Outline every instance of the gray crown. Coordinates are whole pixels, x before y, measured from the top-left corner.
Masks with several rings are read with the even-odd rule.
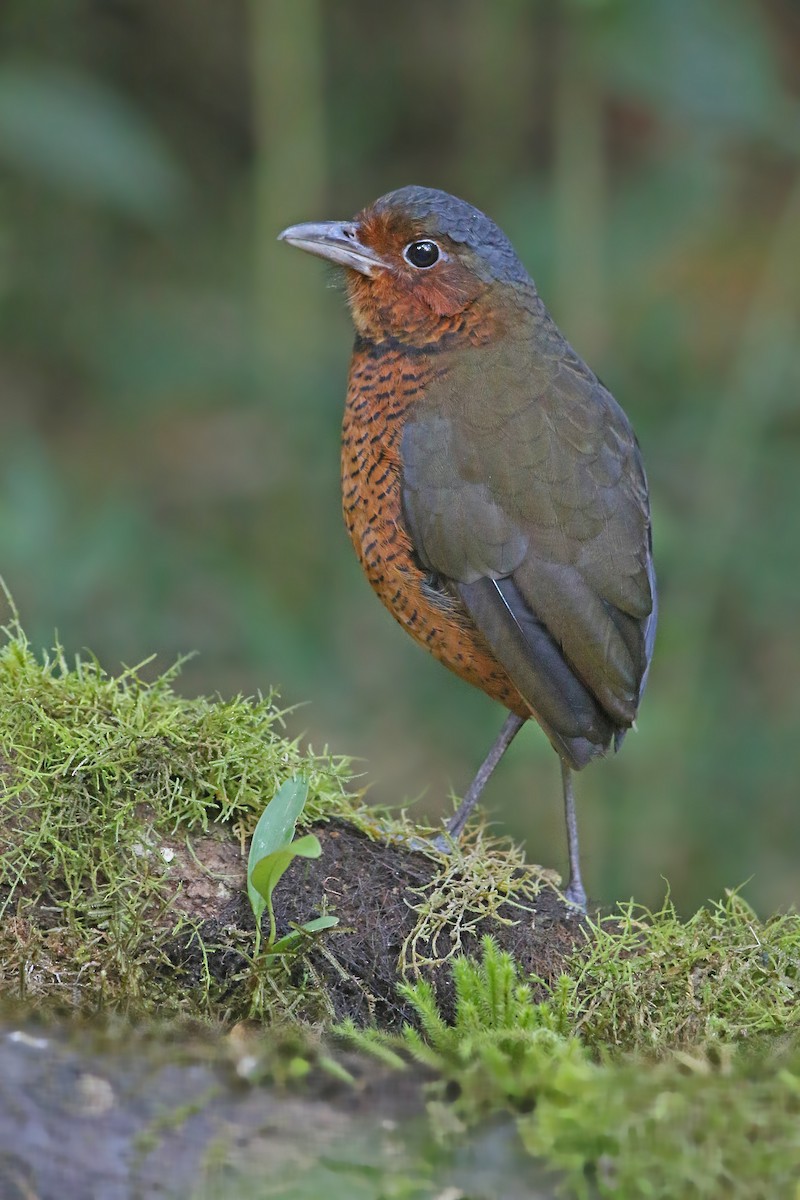
[[[486,278],[532,286],[532,280],[517,255],[509,239],[495,223],[481,211],[468,203],[441,190],[410,185],[389,193],[376,201],[372,207],[376,212],[400,210],[423,226],[426,233],[433,237],[445,235],[455,242],[467,244],[486,268]]]

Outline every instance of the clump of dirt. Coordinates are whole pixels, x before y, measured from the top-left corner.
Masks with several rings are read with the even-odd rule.
[[[396,1029],[415,1015],[397,991],[404,948],[420,920],[426,890],[441,870],[435,857],[395,842],[374,840],[345,822],[335,821],[313,828],[323,848],[319,859],[296,859],[276,888],[274,899],[278,936],[326,911],[337,916],[340,924],[310,945],[307,954],[295,960],[290,981],[300,991],[311,982],[310,994],[324,993],[329,1017],[337,1021],[349,1017],[361,1025],[375,1023],[385,1029]],[[481,937],[490,932],[502,948],[511,951],[523,969],[541,981],[536,987],[542,999],[562,971],[565,957],[585,939],[585,926],[554,888],[545,883],[532,898],[511,895],[497,906],[496,917],[486,916],[458,934],[458,950],[468,954],[477,950]],[[211,914],[213,892],[198,887],[204,920],[192,936],[176,939],[170,951],[170,961],[190,979],[209,969],[220,988],[233,987],[246,962],[247,948],[252,949],[253,918],[244,889],[243,862],[240,887]],[[453,998],[450,960],[455,932],[446,927],[438,933],[435,956],[417,968],[434,985],[445,1016],[451,1015]],[[193,888],[183,888],[183,907]]]
[[[488,931],[546,986],[561,970],[564,956],[584,933],[552,886],[553,876],[525,862],[518,847],[493,841],[478,827],[448,856],[436,853],[406,817],[380,815],[353,789],[350,760],[302,748],[283,733],[283,715],[273,695],[235,699],[183,698],[174,691],[175,669],[148,681],[136,669],[109,676],[93,658],[69,663],[61,646],[37,656],[14,614],[0,647],[0,998],[15,996],[39,1010],[210,1019],[226,1027],[249,1016],[265,1023],[303,1019],[323,1025],[347,1017],[393,1030],[411,1015],[398,992],[398,982],[423,974],[435,985],[445,1012],[452,1008],[449,962],[456,953],[473,951]],[[271,954],[268,934],[258,944],[246,883],[247,840],[267,802],[291,779],[303,779],[309,787],[299,832],[314,828],[323,847],[319,860],[295,859],[274,893],[278,937],[322,914],[336,915],[336,927],[299,938],[288,955]]]

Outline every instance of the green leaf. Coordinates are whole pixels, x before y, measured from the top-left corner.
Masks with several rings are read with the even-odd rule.
[[[252,865],[254,849],[256,851],[255,860],[285,846],[293,838],[297,820],[302,812],[308,793],[308,784],[306,780],[296,777],[284,783],[265,809],[255,828],[251,845],[250,866]]]
[[[309,834],[261,858],[248,873],[248,890],[254,889],[270,907],[273,891],[282,876],[295,857],[316,858],[321,855],[321,846],[315,835]]]
[[[314,919],[291,931],[274,943],[271,949],[271,955],[284,953],[300,940],[303,934],[313,934],[335,926],[339,923],[339,918],[332,915],[325,915]]]
[[[301,932],[312,933],[316,933],[335,926],[339,924],[339,917],[332,915],[324,915],[307,922],[300,927]]]
[[[292,842],[288,848],[297,856],[308,858],[317,858],[321,856],[322,850],[318,838],[313,834],[308,834]]]
[[[258,924],[268,899],[263,891],[253,885],[253,874],[257,865],[274,853],[287,847],[294,835],[297,820],[303,809],[308,793],[308,784],[306,780],[294,778],[285,783],[266,806],[253,833],[248,860],[247,879],[249,900]],[[272,889],[291,861],[291,855],[272,884]],[[315,855],[306,855],[306,857],[316,857],[320,851]],[[300,839],[298,845],[306,839]]]

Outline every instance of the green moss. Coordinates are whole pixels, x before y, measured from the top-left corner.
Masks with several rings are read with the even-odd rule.
[[[800,928],[794,916],[761,924],[737,895],[731,894],[724,903],[702,911],[682,927],[669,903],[656,915],[624,909],[619,925],[606,927],[588,953],[577,957],[548,1002],[536,1004],[513,959],[486,937],[480,963],[461,958],[452,964],[457,1006],[452,1024],[442,1020],[432,989],[424,982],[402,988],[420,1019],[396,1036],[344,1026],[344,1037],[398,1066],[406,1054],[435,1072],[429,1115],[443,1138],[462,1133],[500,1111],[515,1113],[521,1138],[528,1151],[563,1173],[575,1195],[637,1200],[643,1196],[669,1200],[794,1197],[800,1174],[800,1012],[795,965],[800,959]]]
[[[413,907],[418,916],[415,926],[404,942],[400,956],[401,972],[417,974],[421,968],[441,964],[456,957],[462,948],[462,940],[487,919],[509,926],[514,919],[504,914],[527,901],[533,901],[544,886],[554,887],[561,880],[557,873],[527,862],[522,849],[507,838],[488,837],[485,827],[472,825],[452,853],[444,853],[435,848],[435,843],[421,843],[421,848],[437,863],[432,878],[419,887],[410,889],[418,898]],[[446,941],[448,949],[442,950],[441,939]]]
[[[538,1093],[535,1113],[521,1118],[518,1123],[525,1148],[565,1172],[577,1195],[591,1196],[590,1179],[600,1196],[636,1200],[644,1195],[659,1200],[793,1200],[800,1175],[800,1055],[796,1047],[774,1057],[737,1056],[715,1061],[701,1056],[670,1056],[655,1064],[627,1057],[599,1065],[585,1060],[577,1066],[561,1057]]]
[[[587,1045],[658,1052],[671,1049],[729,1043],[763,1034],[777,1034],[797,1027],[800,998],[800,917],[796,914],[778,915],[762,923],[737,892],[731,890],[723,901],[701,909],[687,921],[680,920],[668,898],[655,915],[631,903],[621,907],[617,915],[592,924],[585,954],[573,966],[581,1000],[578,1026]]]
[[[631,905],[586,927],[586,941],[567,961],[567,972],[544,1003],[535,1003],[544,981],[525,978],[513,958],[485,940],[480,962],[454,957],[455,1018],[445,1022],[429,985],[421,980],[400,989],[419,1019],[397,1036],[345,1027],[346,1036],[396,1068],[415,1058],[437,1076],[430,1095],[431,1127],[445,1140],[504,1111],[516,1122],[523,1146],[563,1173],[578,1196],[712,1198],[795,1197],[800,1170],[800,921],[795,913],[760,921],[737,892],[682,922],[668,900],[656,914]],[[197,853],[186,832],[212,835],[219,821],[245,836],[281,783],[300,773],[310,781],[304,821],[344,816],[365,831],[408,839],[411,827],[398,817],[385,825],[348,790],[349,760],[305,751],[283,735],[283,715],[274,697],[183,700],[173,689],[178,667],[149,682],[140,666],[112,678],[91,657],[68,664],[61,647],[39,660],[15,620],[0,651],[0,727],[2,806],[0,874],[0,986],[6,995],[57,1006],[175,1015],[211,1014],[224,1024],[244,1015],[283,1016],[293,1027],[315,1007],[325,1025],[331,1020],[321,981],[283,961],[267,972],[253,960],[250,930],[227,927],[218,939],[178,903],[169,855]],[[418,890],[418,923],[402,950],[411,974],[440,958],[438,936],[446,929],[455,940],[487,916],[508,921],[506,904],[533,896],[548,877],[478,831],[451,858],[432,854],[433,874]],[[335,1060],[292,1050],[265,1065],[266,1076],[289,1081],[308,1074],[310,1063],[343,1078]],[[176,981],[169,946],[177,941],[196,948],[194,978]],[[237,957],[238,1000],[231,1000],[231,978],[209,969],[213,955]]]
[[[151,985],[170,938],[202,939],[200,923],[172,909],[177,889],[170,865],[177,844],[185,845],[186,831],[205,831],[215,822],[228,822],[244,836],[252,829],[263,807],[287,778],[302,773],[310,784],[304,821],[345,814],[357,819],[364,805],[348,793],[349,760],[305,751],[283,735],[283,715],[274,697],[184,700],[172,689],[181,664],[149,682],[143,676],[144,663],[113,678],[91,657],[68,663],[60,645],[39,660],[15,619],[0,650],[0,727],[3,849],[0,864],[0,947],[3,992],[93,1008],[98,1005],[164,1012],[163,1005],[207,1010],[211,977],[201,971],[190,998]],[[201,957],[214,948],[201,946]]]
[[[144,798],[154,806],[159,821],[174,828],[206,826],[210,818],[240,821],[244,829],[254,824],[265,802],[287,778],[301,771],[309,781],[308,822],[330,814],[332,804],[342,809],[350,772],[348,759],[301,753],[297,744],[280,735],[284,717],[273,695],[251,699],[183,699],[172,690],[180,664],[148,683],[140,673],[150,660],[115,677],[107,675],[94,659],[76,660],[70,669],[60,645],[40,662],[34,656],[22,631],[15,625],[0,653],[0,740],[13,766],[17,792],[25,792],[26,804],[45,803],[58,828],[93,825],[93,812],[99,807],[113,819],[115,832],[123,828],[132,808]]]

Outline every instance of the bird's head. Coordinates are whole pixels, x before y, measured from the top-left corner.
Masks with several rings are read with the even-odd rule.
[[[473,206],[440,190],[409,186],[380,198],[350,221],[302,224],[285,229],[279,238],[344,267],[349,302],[358,334],[376,341],[390,337],[418,346],[444,337],[484,342],[505,324],[504,313],[524,297],[536,296],[534,286],[507,237],[490,219]]]

